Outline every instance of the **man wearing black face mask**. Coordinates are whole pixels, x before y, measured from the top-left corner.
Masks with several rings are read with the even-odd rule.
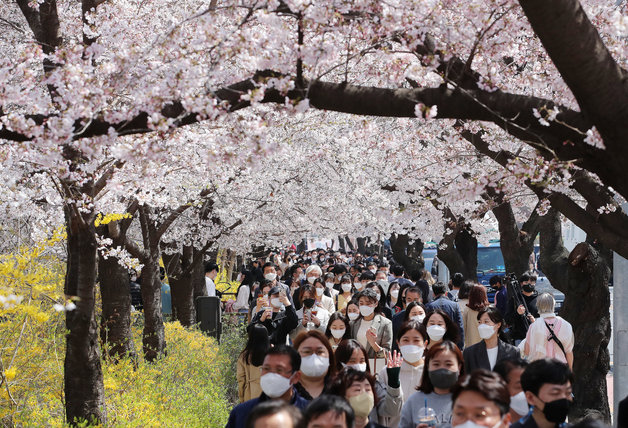
[[[528,313],[526,314],[524,305],[516,306],[514,296],[510,296],[506,316],[505,318],[511,329],[511,337],[517,344],[526,337],[527,329],[525,319],[526,317],[531,325],[539,315],[536,302],[538,295],[535,289],[536,279],[536,275],[528,273],[524,273],[519,280],[521,287],[523,299],[526,303]]]
[[[517,422],[511,425],[511,428],[547,428],[566,427],[565,423],[570,406],[573,400],[572,392],[573,374],[566,364],[554,359],[543,359],[535,361],[528,366],[521,376],[521,385],[529,404],[534,406],[532,411]]]

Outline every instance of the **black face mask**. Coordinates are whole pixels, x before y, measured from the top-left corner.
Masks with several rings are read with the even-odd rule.
[[[522,290],[529,293],[534,292],[535,288],[535,285],[529,283],[522,286]]]
[[[306,298],[308,299],[304,299],[303,304],[305,308],[309,308],[308,309],[313,307],[315,303],[315,299],[311,298]]]
[[[543,413],[546,419],[550,422],[558,424],[565,422],[570,408],[571,402],[566,399],[560,399],[545,403]]]

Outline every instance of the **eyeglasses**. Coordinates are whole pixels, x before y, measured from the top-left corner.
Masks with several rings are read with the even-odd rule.
[[[261,366],[261,373],[262,375],[270,373],[273,373],[278,374],[285,377],[289,377],[292,375],[292,371],[287,369],[279,368],[275,368],[268,366],[263,366],[265,365]]]

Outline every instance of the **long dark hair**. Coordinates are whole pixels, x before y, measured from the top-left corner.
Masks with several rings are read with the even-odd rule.
[[[438,314],[444,319],[446,327],[446,331],[443,337],[442,341],[450,341],[454,343],[458,343],[460,339],[460,330],[458,325],[451,320],[447,313],[440,309],[436,309],[427,313],[423,323],[427,329],[429,320],[434,314]]]
[[[343,340],[351,338],[351,330],[349,322],[348,317],[340,312],[334,312],[330,317],[328,321],[326,330],[324,335],[330,340],[333,336],[331,333],[331,325],[335,320],[339,320],[343,322],[345,326],[346,331],[342,338]]]
[[[354,339],[348,339],[342,341],[338,346],[335,352],[336,367],[337,371],[341,371],[343,367],[343,363],[347,364],[355,350],[360,350],[365,357],[365,361],[367,368],[367,372],[370,372],[370,366],[368,356],[366,351],[358,341]]]
[[[257,367],[261,366],[267,352],[270,348],[270,340],[268,331],[264,325],[256,323],[257,324],[251,324],[247,329],[248,335],[248,339],[245,347],[241,354],[245,361],[250,364]]]
[[[381,285],[374,281],[373,282],[369,282],[366,287],[368,289],[372,289],[377,288],[379,292],[380,298],[378,302],[377,307],[379,308],[379,312],[383,314],[384,313],[384,309],[387,305],[386,304],[386,295]]]
[[[426,394],[434,393],[434,387],[429,377],[429,364],[432,359],[442,352],[450,351],[455,355],[458,362],[460,376],[464,375],[464,362],[463,355],[458,346],[450,341],[446,340],[436,345],[426,351],[421,383],[416,389]]]

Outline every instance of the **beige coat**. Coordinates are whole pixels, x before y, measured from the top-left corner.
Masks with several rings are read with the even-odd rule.
[[[390,352],[392,345],[392,321],[382,315],[376,314],[373,319],[371,327],[376,331],[377,337],[376,344]],[[356,340],[357,334],[360,328],[362,317],[361,317],[351,323],[351,337]],[[384,358],[384,352],[376,353],[368,342],[366,348],[367,354],[367,358]]]
[[[262,392],[260,385],[261,367],[257,367],[250,364],[245,361],[241,354],[237,361],[237,369],[238,391],[240,402],[243,402],[260,396]]]
[[[477,319],[478,311],[472,310],[466,305],[462,315],[463,320],[464,338],[464,344],[466,348],[480,342],[482,339],[479,335],[478,327],[479,323]]]

